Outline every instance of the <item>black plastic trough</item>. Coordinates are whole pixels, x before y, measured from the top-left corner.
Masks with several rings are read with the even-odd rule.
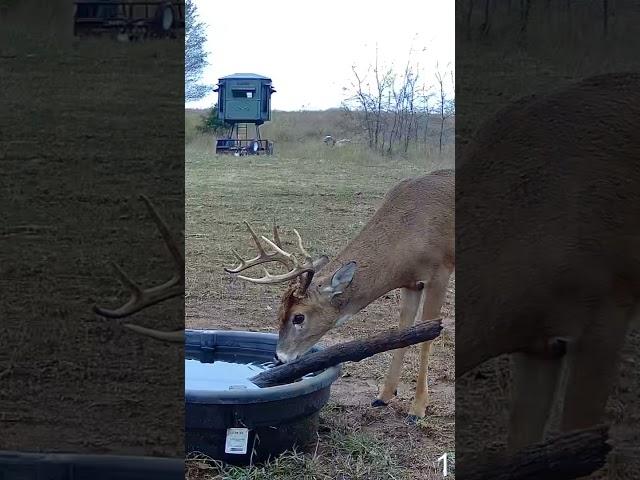
[[[29,453],[6,451],[0,451],[0,479],[39,480],[146,480],[151,478],[155,480],[182,480],[184,476],[184,460],[179,458],[136,457],[107,455],[56,454],[44,453]]]
[[[294,383],[280,386],[242,390],[185,389],[185,448],[187,453],[198,452],[234,465],[244,465],[263,461],[294,447],[303,450],[316,443],[319,412],[329,399],[331,385],[339,375],[341,368],[336,366]],[[185,330],[185,359],[198,359],[213,352],[255,355],[256,360],[271,360],[274,356],[278,336],[274,334],[235,331]],[[227,434],[238,434],[235,451],[232,441],[228,443]],[[242,443],[246,446],[246,453],[243,453]],[[227,429],[247,429],[231,431]],[[318,345],[314,350],[321,350]]]

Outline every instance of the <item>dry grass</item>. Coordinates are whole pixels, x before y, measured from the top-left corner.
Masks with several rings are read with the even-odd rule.
[[[282,157],[313,161],[327,156],[327,147],[321,140],[327,135],[331,135],[337,140],[345,138],[352,140],[348,148],[337,148],[327,158],[342,160],[346,158],[358,163],[363,158],[384,163],[390,159],[371,152],[367,145],[366,136],[354,113],[350,115],[338,108],[324,111],[305,111],[293,112],[273,111],[272,120],[261,127],[261,137],[276,142],[276,152]],[[429,159],[429,166],[441,162],[453,164],[454,154],[454,135],[455,121],[453,117],[446,119],[443,140],[443,148],[441,153],[438,146],[439,140],[439,119],[434,115],[430,117],[428,129],[428,144],[411,142],[406,153],[402,151],[394,151],[393,159],[401,158],[420,165],[422,159]],[[206,110],[188,110],[185,119],[185,132],[187,144],[199,143],[201,148],[209,148],[213,141],[211,137],[198,135],[196,127],[201,124],[202,116],[206,114]],[[248,136],[253,136],[253,127],[249,127]]]
[[[167,81],[181,82],[182,44],[175,42],[158,42],[126,48],[111,41],[79,43],[65,53],[17,44],[2,44],[0,74],[3,80],[0,102],[7,115],[0,115],[0,183],[4,207],[0,216],[0,283],[3,300],[0,304],[0,370],[7,369],[0,382],[0,449],[176,456],[183,451],[182,379],[184,366],[181,349],[156,344],[126,333],[117,321],[107,321],[91,312],[94,301],[111,307],[127,299],[108,261],[117,261],[140,283],[147,286],[170,274],[170,262],[161,239],[136,195],[143,192],[153,199],[173,230],[179,232],[183,222],[182,141],[182,119],[175,114],[183,105],[182,92],[167,93]],[[182,304],[178,299],[136,315],[135,322],[167,329],[181,324]]]
[[[385,192],[400,179],[453,164],[452,157],[384,159],[369,155],[362,149],[330,149],[320,142],[302,142],[294,148],[305,155],[293,156],[286,153],[295,150],[277,146],[274,157],[213,156],[211,139],[196,138],[186,146],[186,251],[187,265],[186,328],[239,329],[258,331],[275,331],[275,313],[282,286],[257,286],[235,280],[223,272],[222,266],[235,263],[230,249],[235,247],[244,255],[252,254],[252,246],[241,221],[248,220],[261,234],[269,233],[274,217],[281,227],[285,244],[292,246],[292,228],[298,228],[311,252],[335,255],[371,216]],[[379,479],[394,478],[413,479],[440,478],[435,460],[446,451],[454,451],[454,332],[451,328],[435,342],[430,378],[431,400],[427,419],[418,426],[408,426],[403,423],[412,399],[418,364],[417,347],[409,350],[397,398],[387,408],[374,409],[369,406],[388,367],[391,356],[388,352],[344,367],[343,376],[332,387],[331,404],[322,410],[320,435],[317,452],[284,456],[274,464],[250,469],[195,469],[188,478],[240,478]],[[398,317],[399,294],[392,292],[369,306],[345,325],[329,333],[322,341],[328,345],[386,330]],[[447,320],[453,320],[453,281],[444,310]]]
[[[312,450],[306,453],[298,451],[289,451],[263,464],[246,467],[226,466],[219,462],[198,454],[192,455],[187,461],[187,478],[195,480],[276,480],[291,480],[306,479],[310,480],[359,479],[365,480],[402,479],[411,478],[408,470],[399,464],[395,457],[390,454],[381,438],[368,433],[353,429],[345,423],[340,421],[338,414],[342,412],[339,406],[330,403],[325,409],[325,413],[322,417],[317,441]],[[435,476],[427,476],[426,478],[438,478]]]

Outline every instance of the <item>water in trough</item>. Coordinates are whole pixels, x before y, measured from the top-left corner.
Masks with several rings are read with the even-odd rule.
[[[265,358],[258,358],[254,355],[249,356],[238,353],[212,353],[204,355],[200,353],[192,355],[187,351],[185,355],[185,387],[189,390],[212,390],[223,391],[237,389],[258,389],[259,387],[252,383],[249,379],[274,365],[274,363]]]

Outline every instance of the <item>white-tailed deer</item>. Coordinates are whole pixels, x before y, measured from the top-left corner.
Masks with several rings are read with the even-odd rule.
[[[457,278],[458,295],[463,299],[456,306],[456,356],[457,378],[485,361],[508,352],[513,358],[511,409],[507,441],[510,449],[516,450],[541,440],[556,397],[560,406],[560,429],[566,431],[590,427],[602,421],[607,400],[615,382],[620,353],[631,320],[640,314],[640,152],[640,74],[613,74],[591,78],[548,96],[525,98],[502,111],[477,132],[474,140],[463,152],[462,164],[457,171],[456,199],[458,251],[464,269]],[[562,367],[567,367],[564,392],[557,391]]]
[[[146,206],[172,256],[176,271],[171,279],[160,285],[144,289],[134,282],[116,262],[112,263],[121,283],[129,289],[131,293],[128,302],[115,309],[107,309],[97,306],[93,307],[95,313],[107,318],[118,319],[127,317],[145,308],[171,298],[183,295],[185,291],[184,258],[177,243],[171,234],[168,227],[148,198],[142,195],[140,197]],[[126,323],[122,325],[131,331],[163,341],[180,343],[184,343],[184,330],[168,331],[163,331],[147,328],[136,324]]]
[[[254,266],[270,262],[282,263],[289,273],[273,275],[266,271],[263,278],[238,277],[253,283],[264,284],[292,281],[282,298],[279,314],[279,337],[276,354],[281,363],[294,360],[307,351],[328,331],[344,322],[375,300],[394,289],[401,289],[400,327],[409,327],[419,315],[423,320],[438,319],[455,261],[454,236],[454,171],[441,170],[421,177],[404,180],[389,191],[375,214],[354,239],[331,262],[325,255],[313,259],[304,248],[299,233],[295,231],[303,260],[283,250],[277,229],[274,225],[274,241],[261,237],[271,248],[271,254],[266,251],[254,231],[246,224],[258,250],[258,256],[247,261],[234,251],[240,263],[236,268],[224,268],[229,273],[236,274]],[[421,345],[419,374],[414,402],[407,420],[412,421],[424,416],[428,401],[427,374],[431,341]],[[406,349],[395,350],[390,369],[374,406],[384,406],[395,395]],[[423,311],[418,313],[424,295]]]
[[[324,137],[323,142],[327,145],[334,147],[338,147],[339,148],[349,144],[352,142],[351,139],[345,138],[337,141],[330,135],[328,135]]]

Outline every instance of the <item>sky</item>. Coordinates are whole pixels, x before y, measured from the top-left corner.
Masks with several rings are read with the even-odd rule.
[[[211,0],[195,0],[201,21],[206,24],[207,40],[205,48],[209,53],[209,65],[202,76],[204,83],[215,85],[220,77],[234,73],[256,73],[271,78],[277,92],[272,95],[272,108],[278,110],[320,110],[337,107],[348,96],[354,77],[352,66],[356,66],[359,74],[365,74],[368,67],[374,64],[377,46],[379,64],[393,67],[399,72],[403,70],[410,53],[413,63],[418,65],[418,71],[427,84],[435,84],[436,62],[449,83],[455,63],[454,18],[454,2],[450,0],[324,0],[315,2],[286,0],[247,0],[227,3]],[[213,93],[202,101],[186,103],[187,108],[209,108],[215,103],[217,94]],[[449,92],[453,97],[453,85],[448,85]]]

